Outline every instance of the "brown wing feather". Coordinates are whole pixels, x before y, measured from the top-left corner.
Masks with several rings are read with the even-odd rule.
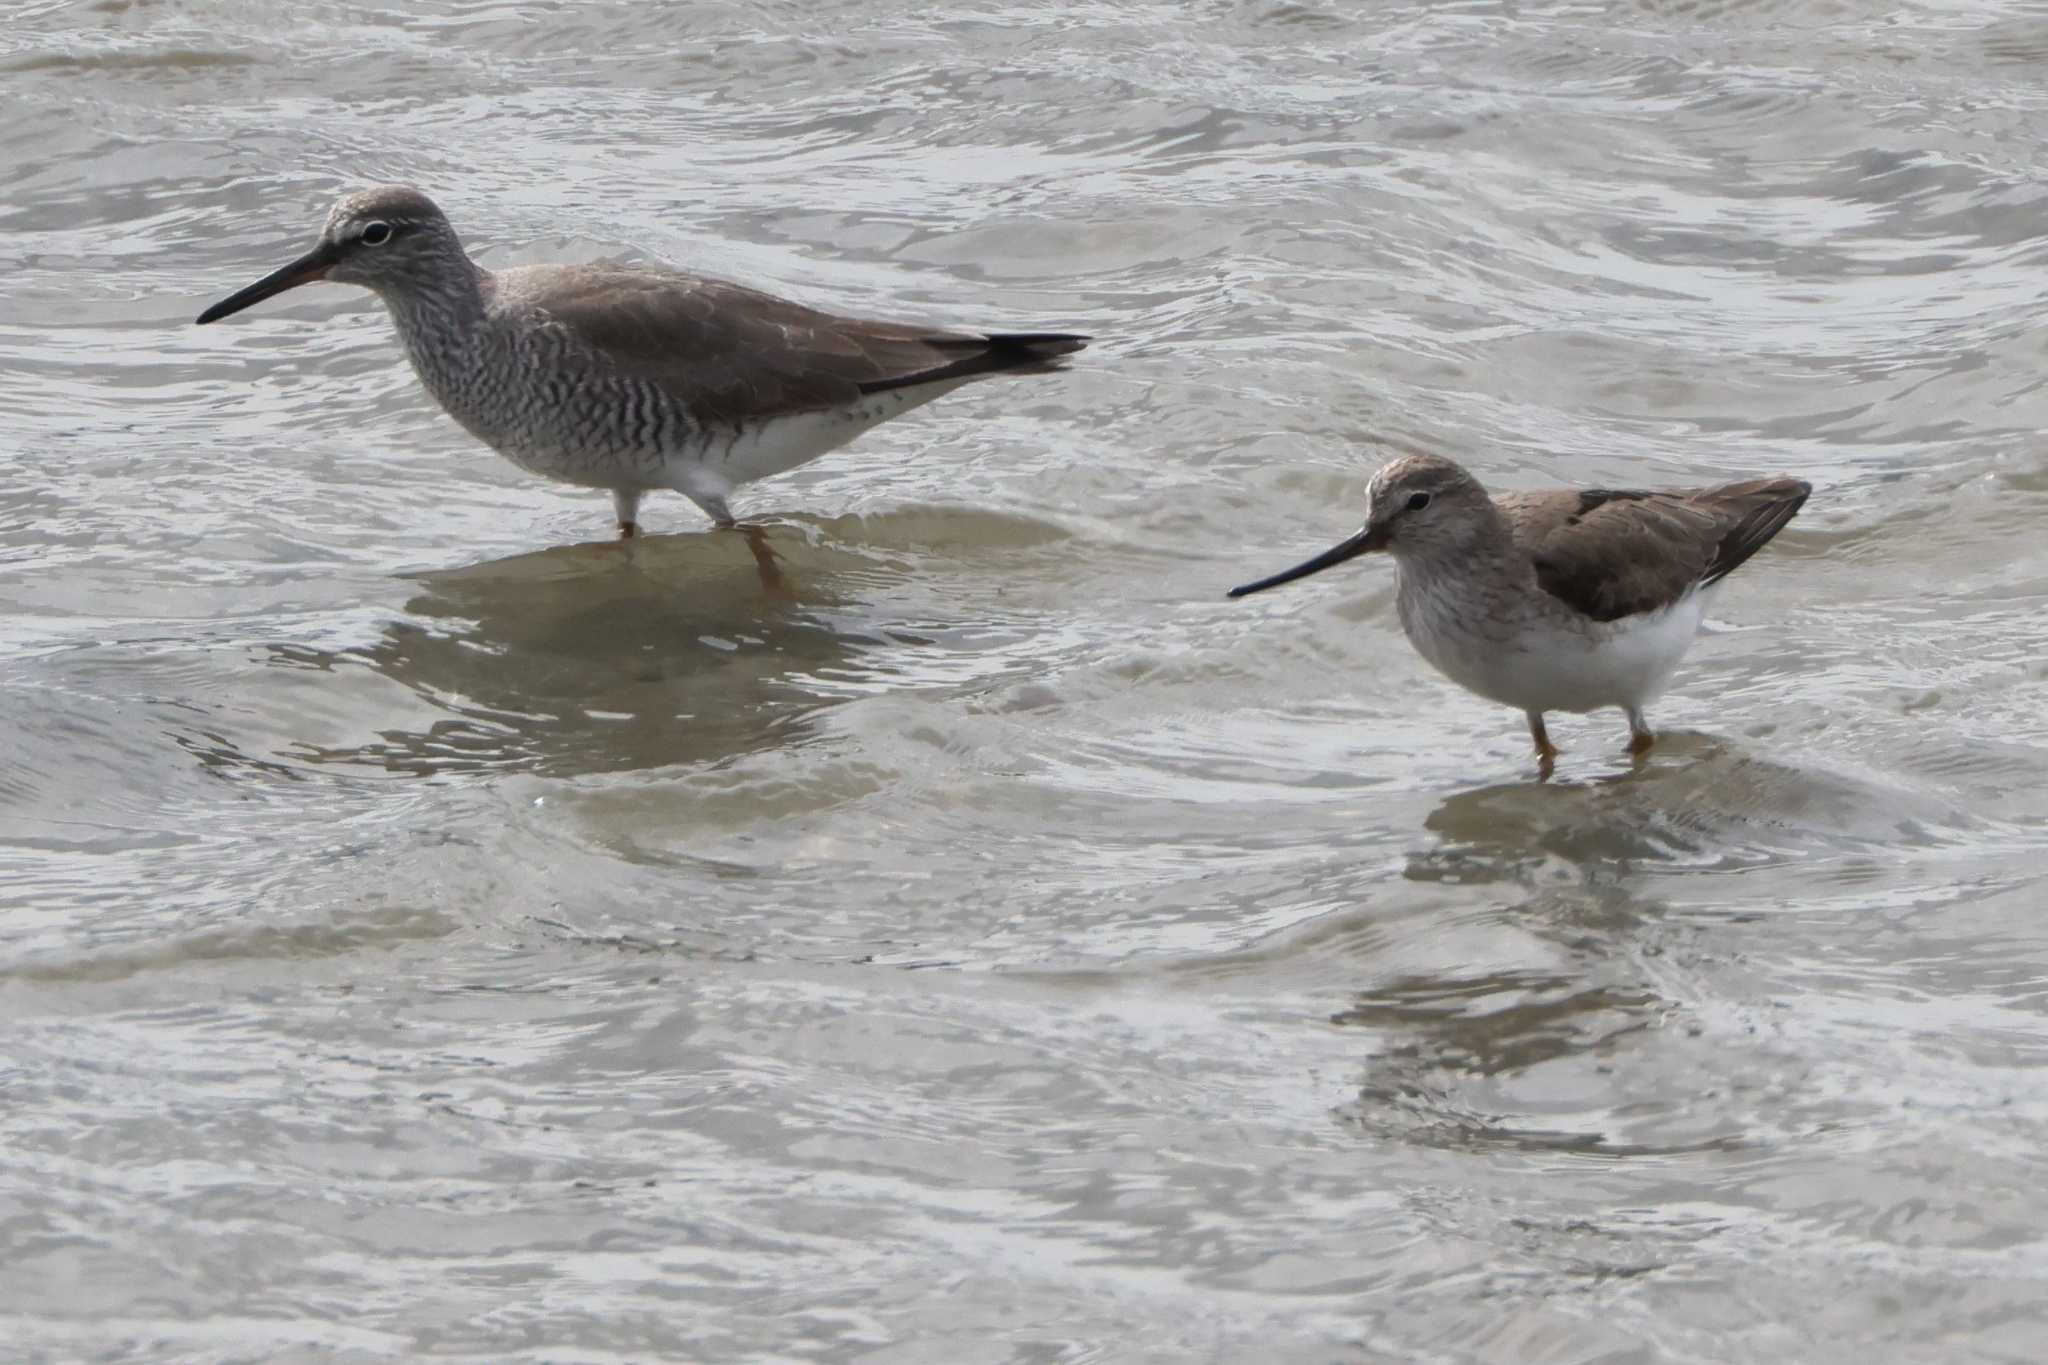
[[[1780,478],[1755,480],[1725,485],[1695,494],[1695,499],[1707,501],[1726,517],[1727,528],[1718,543],[1704,582],[1713,583],[1730,573],[1772,540],[1801,509],[1811,492],[1811,485],[1801,480]]]
[[[1043,369],[1057,355],[1080,349],[1087,338],[1053,334],[983,336],[841,317],[728,282],[662,272],[574,266],[560,271],[528,295],[531,303],[614,366],[660,384],[705,424],[729,426],[764,418],[852,405],[865,393],[1007,370]]]
[[[1811,490],[1805,482],[1789,479],[1766,479],[1696,490],[1669,492],[1606,490],[1502,496],[1501,503],[1521,502],[1521,510],[1511,513],[1524,549],[1530,554],[1539,586],[1575,610],[1597,622],[1666,609],[1692,590],[1724,578],[1772,539],[1800,508]]]

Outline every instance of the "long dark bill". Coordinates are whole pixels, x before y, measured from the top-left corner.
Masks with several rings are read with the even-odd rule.
[[[328,271],[336,262],[337,254],[332,246],[324,242],[303,257],[209,307],[196,318],[198,324],[210,323],[243,310],[263,300],[300,285],[324,279]]]
[[[1235,599],[1294,581],[1366,553],[1385,548],[1384,529],[1368,526],[1349,538],[1307,561],[1267,578],[1230,589],[1228,597]]]

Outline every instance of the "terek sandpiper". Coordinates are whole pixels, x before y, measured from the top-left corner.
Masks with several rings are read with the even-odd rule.
[[[1447,459],[1412,454],[1383,465],[1369,482],[1366,523],[1354,536],[1292,569],[1231,590],[1233,598],[1272,588],[1372,551],[1390,551],[1397,567],[1397,612],[1407,638],[1430,664],[1467,690],[1525,712],[1542,771],[1547,775],[1558,752],[1547,736],[1543,713],[1620,707],[1630,721],[1631,753],[1644,754],[1655,740],[1641,708],[1662,690],[1698,632],[1712,588],[1776,536],[1811,493],[1806,481],[1778,478],[1668,491],[1593,489],[1489,494],[1463,467]]]
[[[346,195],[333,207],[311,252],[201,312],[198,323],[210,323],[291,288],[321,279],[361,285],[381,296],[423,386],[464,428],[522,468],[543,477],[611,492],[621,537],[637,534],[640,499],[652,489],[673,489],[692,499],[721,528],[735,525],[727,498],[737,486],[793,469],[845,443],[868,428],[985,375],[1046,372],[1090,338],[1068,333],[962,333],[836,316],[731,283],[661,270],[611,265],[539,265],[488,271],[472,262],[443,212],[416,188],[384,186]]]

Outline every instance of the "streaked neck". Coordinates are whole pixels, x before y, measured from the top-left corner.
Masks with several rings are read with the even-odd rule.
[[[451,337],[466,335],[483,322],[491,281],[489,273],[473,263],[461,252],[438,263],[432,279],[378,291],[401,330],[411,340],[414,333],[445,334]]]

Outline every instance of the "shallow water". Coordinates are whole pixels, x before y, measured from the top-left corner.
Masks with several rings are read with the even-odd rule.
[[[2048,934],[2048,624],[2048,403],[2041,386],[2048,13],[1964,3],[1317,4],[321,5],[42,0],[0,25],[0,898],[0,1330],[20,1360],[1700,1361],[2034,1361],[2048,1320]],[[675,497],[649,500],[646,541],[608,547],[605,499],[535,482],[477,446],[424,399],[366,294],[313,288],[205,330],[191,316],[303,248],[338,190],[383,179],[428,187],[484,261],[659,259],[856,312],[1097,334],[1069,374],[972,387],[739,500],[769,524],[793,590],[764,595],[745,549]],[[1371,465],[1408,445],[1448,452],[1498,486],[1682,483],[1795,471],[1818,489],[1793,527],[1730,581],[1660,720],[1667,740],[1632,770],[1615,715],[1552,721],[1566,758],[1537,784],[1519,720],[1436,679],[1401,641],[1382,563],[1234,604],[1220,594],[1352,530]]]

